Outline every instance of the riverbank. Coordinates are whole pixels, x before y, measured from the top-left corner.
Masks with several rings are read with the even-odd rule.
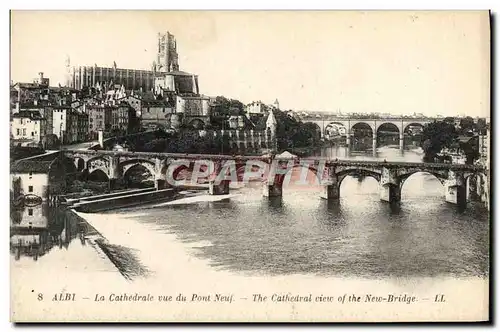
[[[196,185],[178,186],[174,188],[170,188],[158,190],[153,187],[140,189],[135,189],[113,192],[112,193],[78,197],[64,200],[63,204],[67,207],[74,209],[77,211],[91,213],[100,212],[122,208],[167,201],[182,197],[182,192],[193,191],[199,191],[208,190],[208,185]]]

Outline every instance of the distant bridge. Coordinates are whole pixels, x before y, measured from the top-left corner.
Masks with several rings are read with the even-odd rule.
[[[430,118],[390,118],[380,119],[358,118],[344,118],[332,116],[325,119],[318,120],[317,118],[303,118],[303,122],[310,122],[317,125],[321,133],[321,137],[325,137],[328,129],[334,126],[344,128],[345,132],[347,147],[350,147],[351,136],[354,130],[363,126],[366,128],[370,128],[372,133],[373,150],[376,151],[377,138],[379,130],[382,126],[391,127],[399,133],[399,144],[400,150],[404,150],[404,134],[410,126],[418,126],[422,127],[427,124],[435,120]]]
[[[323,189],[320,197],[331,200],[337,200],[340,196],[340,185],[345,177],[352,175],[374,177],[379,183],[381,200],[394,203],[400,201],[402,184],[412,174],[423,172],[432,174],[445,186],[445,201],[465,207],[467,200],[467,179],[471,176],[476,176],[484,184],[486,180],[484,167],[477,165],[430,163],[391,162],[342,160],[326,158],[317,158],[281,157],[268,155],[262,156],[241,156],[194,154],[160,153],[117,151],[64,150],[60,152],[72,161],[78,171],[91,173],[99,171],[107,175],[111,188],[118,181],[123,179],[132,167],[140,165],[153,176],[156,189],[163,189],[172,184],[181,170],[203,169],[209,179],[209,192],[214,195],[229,194],[229,182],[242,181],[242,172],[257,174],[254,166],[268,169],[259,176],[263,182],[263,195],[268,197],[281,196],[283,184],[289,171],[297,166],[311,170],[316,176]],[[236,176],[231,176],[234,169]]]

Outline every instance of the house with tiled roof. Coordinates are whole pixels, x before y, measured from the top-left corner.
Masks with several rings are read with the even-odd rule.
[[[34,157],[18,160],[11,164],[10,170],[11,184],[10,182],[11,195],[11,199],[14,205],[18,206],[22,204],[27,205],[35,206],[49,200],[55,195],[62,194],[65,187],[65,169],[58,153],[44,155],[41,157]]]
[[[22,143],[22,145],[33,145],[35,146],[39,144],[46,133],[47,125],[46,119],[42,117],[42,116],[38,110],[23,110],[11,115],[10,124],[10,131],[11,139],[15,142],[17,141]]]

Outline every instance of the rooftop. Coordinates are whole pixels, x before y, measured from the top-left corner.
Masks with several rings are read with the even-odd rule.
[[[143,107],[160,106],[168,107],[172,107],[171,103],[168,102],[164,100],[144,100],[142,104]]]
[[[39,120],[43,119],[39,111],[30,111],[24,110],[16,113],[12,114],[12,118],[28,118],[32,120]]]
[[[29,160],[19,160],[15,162],[11,165],[10,173],[48,173],[53,162],[53,160],[49,161],[43,161],[31,159]]]
[[[93,68],[101,68],[105,70],[114,70],[115,68],[113,67],[97,66],[97,64],[93,65],[95,66],[84,65],[80,65],[72,67],[76,70],[80,68],[92,69]],[[123,70],[127,70],[131,72],[138,72],[149,73],[153,73],[153,71],[152,70],[142,69],[135,69],[125,68],[121,68],[117,66],[116,69],[116,70],[120,71]]]
[[[170,72],[160,73],[163,75],[182,76],[193,76],[193,74],[187,72],[181,71],[172,71]]]

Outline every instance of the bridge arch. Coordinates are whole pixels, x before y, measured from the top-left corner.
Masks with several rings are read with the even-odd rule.
[[[110,163],[109,159],[103,156],[97,156],[87,160],[86,167],[87,170],[89,175],[98,169],[102,170],[105,174],[109,174],[109,171]]]
[[[76,168],[76,169],[78,172],[82,172],[86,167],[85,163],[86,164],[84,159],[79,157],[76,157],[74,160]]]
[[[403,133],[407,134],[411,134],[412,127],[417,127],[421,129],[423,129],[425,125],[425,124],[418,122],[408,122],[410,123],[405,123],[403,127]]]
[[[398,180],[400,181],[401,185],[410,177],[415,174],[420,173],[433,175],[436,178],[442,183],[448,179],[448,177],[449,171],[445,169],[446,170],[439,170],[417,169],[413,169],[398,176]]]
[[[437,191],[433,194],[444,195],[443,189],[446,181],[447,177],[444,173],[428,171],[424,170],[419,170],[417,171],[411,172],[403,175],[400,179],[400,188],[401,198],[408,195],[409,192],[411,196],[432,197],[431,193],[434,189]],[[436,187],[429,182],[429,180],[433,180],[440,183],[440,186]],[[411,181],[416,180],[417,175],[423,176],[420,183]],[[415,185],[411,189],[407,187],[411,184]],[[407,181],[411,178],[413,180]],[[428,177],[427,179],[424,177]]]
[[[332,121],[334,122],[330,122],[325,126],[324,131],[324,136],[345,136],[347,132],[347,127],[344,123],[336,121]]]
[[[88,181],[97,182],[105,182],[109,181],[109,177],[107,173],[102,169],[100,168],[96,168],[89,172],[87,177]]]
[[[313,122],[306,122],[305,125],[307,125],[314,129],[317,135],[319,135],[321,138],[321,128],[317,123]]]
[[[194,164],[195,164],[192,160],[188,159],[168,159],[162,167],[160,174],[165,175],[168,181],[181,181],[186,180],[186,181],[191,179],[194,168]]]
[[[422,131],[424,127],[424,124],[417,122],[410,122],[405,124],[403,128],[403,132],[404,146],[408,147],[410,146],[417,147],[420,145],[422,136],[421,135]]]
[[[379,125],[378,125],[376,134],[377,140],[377,146],[379,146],[383,143],[381,142],[384,141],[390,145],[399,145],[399,137],[401,132],[399,127],[393,123],[389,122],[386,122]],[[383,138],[382,140],[383,136],[385,136],[384,139]]]
[[[148,170],[154,178],[156,174],[155,163],[149,160],[145,159],[130,159],[125,161],[124,161],[119,164],[119,169],[123,170],[122,171],[123,176],[125,176],[128,170],[134,167],[139,165]]]
[[[144,182],[148,180],[154,180],[155,174],[150,172],[152,171],[142,163],[137,163],[135,164],[131,164],[123,173],[123,179],[128,187],[142,187]]]
[[[387,127],[392,127],[390,128],[396,127],[398,130],[398,132],[402,132],[403,130],[403,125],[401,122],[385,120],[381,120],[383,121],[376,121],[376,130],[378,131],[382,126]]]
[[[354,121],[350,122],[350,130],[351,132],[359,128],[360,129],[370,128],[373,135],[373,132],[377,131],[376,130],[374,123],[371,121]]]
[[[425,174],[432,175],[443,184],[447,180],[448,176],[448,172],[447,170],[441,171],[419,170],[413,170],[411,171],[406,173],[399,176],[399,180],[402,187],[407,179],[416,174]]]
[[[348,176],[353,176],[364,177],[368,176],[373,178],[378,182],[380,182],[381,178],[381,174],[373,170],[373,169],[361,167],[356,167],[354,168],[350,168],[344,169],[336,173],[336,175],[338,179],[338,187],[340,188],[342,181]]]
[[[354,151],[368,151],[374,148],[373,145],[374,130],[373,126],[365,122],[356,122],[351,128],[350,135],[350,139],[351,149]]]
[[[196,130],[200,130],[205,128],[205,123],[202,119],[196,118],[195,119],[191,119],[188,124],[189,127]]]
[[[294,163],[292,167],[289,168],[284,176],[290,176],[290,184],[303,185],[316,185],[321,184],[323,176],[318,170],[317,168],[313,166],[308,164]],[[306,183],[302,183],[302,171],[307,170],[306,178],[305,179]],[[289,175],[290,171],[293,173]],[[295,173],[297,170],[299,173]],[[312,173],[312,177],[310,176]]]

